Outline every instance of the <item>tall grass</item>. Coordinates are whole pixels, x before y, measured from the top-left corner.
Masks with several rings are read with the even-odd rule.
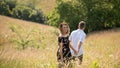
[[[58,67],[58,63],[56,59],[56,52],[58,48],[57,45],[57,41],[58,29],[49,26],[38,24],[36,24],[31,22],[23,21],[15,19],[5,17],[1,16],[3,17],[0,16],[0,28],[1,33],[0,34],[2,37],[0,37],[1,40],[3,37],[6,42],[2,43],[0,47],[0,68],[56,68]],[[84,56],[83,61],[81,65],[78,65],[77,61],[76,60],[73,64],[73,68],[120,68],[120,49],[119,51],[120,45],[120,38],[119,40],[120,34],[120,30],[119,28],[117,29],[109,30],[97,32],[92,33],[88,34],[84,44]],[[15,43],[10,41],[13,39],[21,40],[15,31],[14,33],[13,31],[18,30],[18,32],[20,32],[21,37],[26,41],[28,35],[29,33],[29,40],[31,40],[27,45],[25,49],[23,50],[19,50],[14,47],[16,46],[20,46],[17,44],[13,44]],[[17,28],[13,28],[13,26],[10,29],[10,26],[13,25]],[[10,22],[12,22],[12,24],[10,25]],[[12,29],[14,30],[12,31],[11,31]],[[2,19],[4,20],[1,20]]]
[[[22,33],[26,33],[27,32],[22,29],[24,28],[22,28],[18,25],[17,25],[10,23],[10,27],[11,31],[15,33],[18,38],[14,37],[13,41],[17,43],[17,45],[20,45],[18,46],[23,48],[21,49],[25,49],[25,48],[31,40],[29,39],[31,32],[32,31],[28,32],[25,36],[22,36]]]

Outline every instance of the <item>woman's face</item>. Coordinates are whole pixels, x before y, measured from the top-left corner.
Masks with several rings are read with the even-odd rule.
[[[67,33],[68,29],[68,26],[67,25],[63,25],[62,27],[63,33]]]

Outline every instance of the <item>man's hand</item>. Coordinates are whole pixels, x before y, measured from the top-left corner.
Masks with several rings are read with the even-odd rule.
[[[75,50],[74,53],[76,55],[78,55],[78,51]]]

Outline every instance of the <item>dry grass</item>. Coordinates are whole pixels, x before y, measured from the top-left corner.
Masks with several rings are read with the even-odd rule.
[[[26,4],[31,3],[31,2],[35,4],[35,6],[37,9],[41,9],[45,15],[47,15],[54,10],[54,9],[56,5],[56,0],[23,0],[25,1],[21,0],[17,0],[18,2],[18,3],[22,4]]]
[[[84,49],[85,51],[84,62],[82,66],[84,67],[85,66],[86,68],[92,65],[93,65],[94,68],[95,63],[99,66],[97,67],[104,68],[115,68],[113,67],[117,68],[118,65],[118,68],[120,67],[120,49],[119,51],[120,45],[119,46],[120,42],[120,38],[119,40],[120,34],[120,29],[118,28],[119,29],[107,30],[109,31],[104,31],[93,33],[89,35],[88,36],[85,43]]]
[[[15,19],[3,16],[0,16],[0,68],[57,68],[57,64],[58,64],[56,59],[57,43],[57,35],[58,30],[50,26],[44,25],[26,21]],[[81,66],[75,65],[74,64],[74,68],[80,68],[78,67],[85,68],[120,68],[120,49],[119,51],[120,45],[120,38],[119,40],[120,34],[120,28],[116,29],[105,31],[96,32],[88,34],[84,45],[84,50],[85,52],[83,62]],[[30,36],[30,39],[32,39],[32,42],[27,45],[26,49],[22,50],[17,49],[16,46],[20,46],[17,44],[10,40],[15,39],[19,40],[19,39],[15,32],[12,32],[10,28],[11,24],[12,25],[20,26],[21,29],[18,28],[18,32],[19,30],[22,37],[24,37],[29,31],[33,30],[33,32]],[[37,44],[39,47],[38,49],[36,46]],[[22,28],[22,32],[21,30]],[[35,46],[32,46],[33,45]]]
[[[50,65],[54,63],[55,63],[56,59],[50,59],[46,57],[48,57],[52,58],[57,55],[55,54],[50,55],[52,54],[50,53],[55,53],[53,52],[57,49],[54,48],[58,47],[54,45],[56,45],[56,41],[57,37],[55,32],[57,32],[57,29],[54,28],[50,26],[39,24],[31,22],[29,22],[21,20],[11,18],[3,16],[0,16],[0,45],[1,43],[0,48],[0,67],[4,68],[5,67],[12,67],[12,68],[14,67],[21,68],[21,66],[27,68],[38,66],[39,67],[43,65],[43,66],[47,66],[46,64],[48,63]],[[16,33],[11,31],[10,26],[13,25],[20,27],[21,28],[17,28],[17,30],[18,30],[20,34],[23,38],[27,36],[25,35],[30,32],[32,29],[32,33],[29,38],[33,40],[28,44],[26,49],[24,50],[19,49],[15,48],[20,46],[19,45],[14,43],[13,39],[19,40],[19,39]],[[49,60],[50,62],[50,63],[48,62]],[[16,63],[15,65],[13,64]]]

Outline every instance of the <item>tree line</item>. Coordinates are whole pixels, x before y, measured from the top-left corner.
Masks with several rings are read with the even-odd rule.
[[[48,22],[46,22],[50,25],[52,25],[58,27],[59,23],[63,22],[64,21],[68,23],[70,25],[71,31],[78,28],[77,27],[77,26],[80,21],[85,21],[87,25],[85,31],[88,32],[100,30],[113,28],[118,27],[120,27],[120,0],[56,0],[57,2],[57,6],[56,6],[54,11],[48,16]]]
[[[29,2],[26,4],[18,3],[17,0],[0,0],[0,14],[3,15],[4,15],[16,18],[30,21],[41,23],[45,23],[46,19],[46,18],[42,11],[40,10],[42,9],[36,9],[34,4],[30,2]]]
[[[68,23],[70,25],[71,31],[77,29],[77,26],[80,21],[85,21],[86,23],[86,27],[85,31],[88,32],[99,30],[108,29],[118,27],[120,27],[120,5],[120,0],[56,0],[56,3],[57,5],[53,11],[49,15],[45,16],[42,11],[41,9],[36,9],[36,7],[34,3],[30,2],[31,0],[28,3],[24,4],[16,2],[19,0],[0,0],[0,14],[3,15],[9,16],[25,20],[27,20],[42,23],[50,25],[57,27],[58,27],[59,24],[64,21]],[[36,1],[38,0],[34,0],[32,1]]]

